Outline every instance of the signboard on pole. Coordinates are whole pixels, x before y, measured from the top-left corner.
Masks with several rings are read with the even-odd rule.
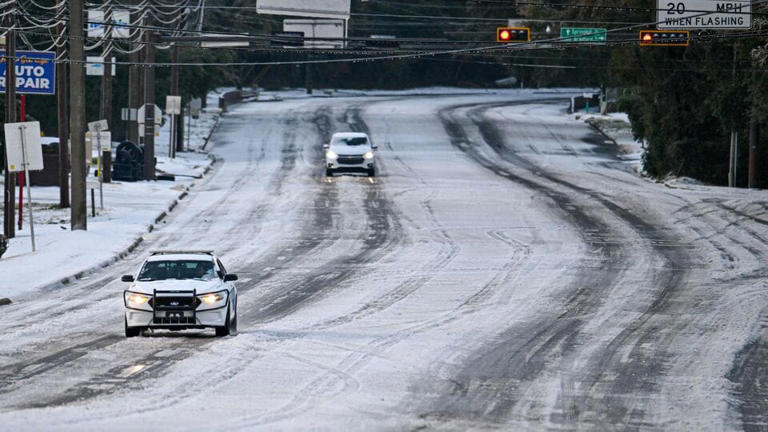
[[[662,0],[657,0],[657,29],[664,29],[748,29],[752,27],[752,20],[751,1],[678,0],[674,1]]]
[[[108,125],[108,121],[104,119],[88,123],[88,130],[92,132],[105,131],[109,129]]]
[[[145,105],[143,105],[137,109],[137,119],[139,134],[139,136],[143,136],[145,132],[144,126],[145,120]],[[155,129],[155,136],[159,136],[159,127],[162,123],[162,112],[160,108],[156,105],[154,105],[154,109]]]
[[[5,123],[4,128],[5,132],[6,152],[8,163],[8,171],[11,172],[21,171],[25,173],[25,178],[30,179],[29,171],[40,170],[44,168],[42,153],[42,146],[40,136],[40,126],[39,122],[23,122],[19,123]],[[31,195],[30,182],[27,182],[27,205],[29,213],[32,251],[36,251],[35,240],[34,221],[33,210],[31,203],[32,199]]]
[[[302,46],[306,48],[327,49],[342,49],[344,46],[344,21],[340,19],[285,19],[283,22],[283,29],[284,33],[303,33],[304,40]],[[306,40],[307,38],[312,39],[314,38],[319,40]],[[322,40],[322,38],[328,38],[328,40]]]
[[[232,35],[211,33],[207,33],[203,36],[222,39],[218,41],[211,40],[207,41],[202,41],[200,46],[203,48],[219,48],[250,47],[250,41],[247,35]]]
[[[5,135],[6,151],[9,171],[13,172],[34,171],[43,169],[43,165],[42,146],[40,136],[40,122],[23,122],[21,123],[7,123],[4,125]]]
[[[584,28],[562,27],[560,35],[561,39],[565,42],[606,42],[607,30],[604,28]]]
[[[16,92],[20,94],[34,94],[55,95],[55,52],[17,51],[16,54],[17,58],[15,62],[16,72]],[[6,76],[6,64],[4,61],[0,63],[0,93],[5,93],[6,85],[5,74]],[[5,51],[0,49],[0,57],[5,55]]]
[[[111,38],[130,38],[131,34],[130,23],[130,11],[120,9],[112,11],[111,18],[112,27],[111,34]],[[105,13],[101,10],[88,10],[87,34],[89,38],[102,38],[105,34]]]
[[[310,17],[325,18],[334,18],[348,20],[350,17],[350,0],[315,0],[311,1],[303,0],[257,0],[257,13],[262,14],[267,14]]]
[[[86,56],[86,62],[87,62],[85,67],[86,71],[86,75],[91,76],[104,76],[104,57],[94,56]],[[114,78],[116,75],[116,58],[112,56],[111,61],[111,74]]]
[[[177,96],[167,95],[166,98],[166,113],[172,115],[181,115],[181,96]]]
[[[112,15],[112,24],[113,22],[112,37],[115,38],[122,38],[120,39],[130,38],[130,30],[132,30],[128,27],[130,24],[130,10],[113,10]]]
[[[104,11],[100,10],[88,10],[87,19],[87,36],[90,38],[99,38],[104,36],[104,23],[105,17]]]

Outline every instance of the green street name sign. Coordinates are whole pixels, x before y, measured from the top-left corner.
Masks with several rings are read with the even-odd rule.
[[[579,28],[561,27],[561,38],[565,42],[606,42],[606,34],[607,30],[603,28]]]

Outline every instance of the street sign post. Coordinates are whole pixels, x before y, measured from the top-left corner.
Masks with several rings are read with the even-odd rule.
[[[103,211],[103,176],[101,160],[103,151],[111,151],[111,132],[108,131],[108,123],[106,119],[88,123],[88,128],[94,139],[94,144],[97,150],[97,168],[100,198],[100,207]]]
[[[8,163],[8,168],[9,172],[19,172],[23,171],[26,179],[29,179],[29,171],[42,170],[43,168],[42,146],[40,138],[40,126],[39,122],[23,122],[21,123],[8,123],[4,124],[6,148],[6,156]],[[27,188],[27,204],[30,217],[30,230],[31,234],[32,252],[36,251],[33,212],[31,201],[32,201],[29,180],[26,184]]]
[[[664,29],[748,29],[752,27],[752,20],[751,1],[724,1],[702,0],[657,0],[657,29]]]
[[[584,28],[562,27],[560,34],[561,39],[565,42],[605,42],[607,37],[607,30],[604,28]]]
[[[171,116],[169,147],[169,157],[175,158],[176,148],[176,139],[175,116],[181,114],[181,96],[168,95],[166,98],[166,113]]]

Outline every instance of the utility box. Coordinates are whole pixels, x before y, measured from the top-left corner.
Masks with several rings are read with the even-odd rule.
[[[44,167],[43,170],[37,171],[30,171],[30,185],[35,186],[59,186],[60,182],[59,151],[59,142],[53,142],[43,143],[42,147],[43,163]]]

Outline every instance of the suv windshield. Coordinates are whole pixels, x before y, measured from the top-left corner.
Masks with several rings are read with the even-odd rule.
[[[216,277],[212,261],[204,261],[170,260],[168,261],[149,261],[145,263],[140,272],[138,278],[139,281],[154,281],[172,279],[185,279],[210,280]]]
[[[363,137],[354,137],[352,138],[338,138],[334,139],[333,144],[336,145],[342,145],[355,146],[366,145],[368,142],[367,138]]]

